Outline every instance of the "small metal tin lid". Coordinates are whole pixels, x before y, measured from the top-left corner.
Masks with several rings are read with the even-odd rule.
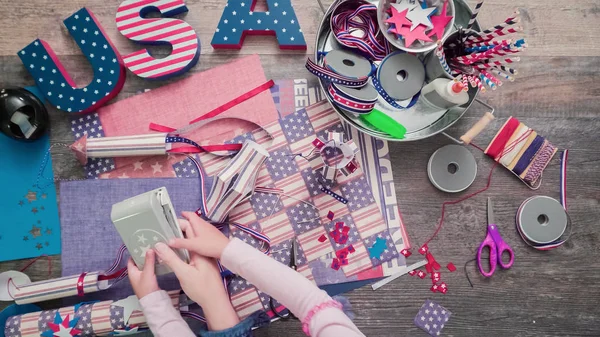
[[[455,193],[463,191],[469,187],[473,182],[477,174],[477,164],[474,157],[470,151],[463,146],[451,144],[441,148],[432,154],[428,163],[428,175],[431,182],[434,186],[444,192]]]

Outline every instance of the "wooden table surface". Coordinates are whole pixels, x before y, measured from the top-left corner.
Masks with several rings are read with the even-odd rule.
[[[600,214],[600,154],[598,137],[600,96],[600,82],[596,73],[600,66],[600,3],[596,0],[578,0],[563,2],[550,2],[542,0],[487,0],[479,16],[482,26],[489,26],[504,20],[518,7],[522,15],[525,33],[529,46],[518,67],[520,74],[515,82],[506,84],[499,90],[481,96],[497,110],[497,119],[475,140],[479,145],[487,144],[508,116],[515,116],[560,147],[571,149],[568,174],[570,215],[574,226],[570,241],[560,248],[549,252],[536,251],[526,246],[513,228],[516,209],[527,197],[540,194],[558,198],[559,165],[556,157],[545,173],[541,189],[532,192],[504,169],[496,169],[490,189],[481,195],[447,209],[446,222],[438,238],[430,243],[430,248],[442,265],[452,261],[460,270],[444,275],[450,291],[445,295],[431,293],[427,281],[405,276],[376,292],[364,287],[348,294],[356,313],[356,323],[367,336],[427,336],[413,324],[413,319],[425,299],[434,299],[454,313],[442,334],[450,336],[600,336],[599,280],[600,274],[599,224]],[[120,0],[91,1],[1,0],[0,5],[4,14],[0,19],[0,87],[32,85],[33,81],[16,55],[17,51],[38,37],[49,41],[70,74],[80,86],[90,82],[92,74],[80,51],[63,27],[62,20],[84,5],[93,11],[120,52],[124,55],[139,48],[117,32],[114,17]],[[259,53],[268,78],[277,79],[313,77],[304,69],[305,56],[312,55],[316,33],[322,14],[316,0],[292,0],[309,47],[306,52],[280,51],[271,37],[248,37],[242,50],[216,51],[211,48],[210,41],[225,4],[224,0],[187,0],[189,12],[184,19],[196,29],[202,44],[202,55],[199,63],[188,75],[208,69],[248,54]],[[465,195],[450,195],[436,190],[428,181],[426,167],[429,156],[438,148],[451,142],[445,137],[437,136],[420,142],[390,144],[398,200],[411,241],[417,247],[432,233],[440,217],[441,202]],[[485,234],[485,199],[489,196],[493,197],[497,222],[504,238],[515,250],[515,265],[509,270],[497,272],[491,280],[480,277],[473,263],[467,267],[475,287],[470,287],[462,270],[463,263],[474,258],[476,249]],[[64,178],[83,177],[82,169],[64,151],[53,152],[54,172]],[[52,142],[72,143],[67,114],[51,109],[53,126],[51,132]],[[302,336],[298,321],[290,321],[257,331],[255,336]],[[129,73],[124,89],[116,100],[134,95],[136,91],[166,84],[141,80]],[[492,163],[480,153],[475,153],[479,168],[476,182],[465,194],[484,187]],[[449,132],[458,136],[470,127],[484,111],[478,107],[470,110]],[[47,278],[47,267],[41,263],[28,270],[34,280]],[[0,271],[20,268],[26,261],[0,263]],[[61,257],[55,256],[53,277],[59,276]],[[265,8],[264,1],[259,0],[258,10]]]

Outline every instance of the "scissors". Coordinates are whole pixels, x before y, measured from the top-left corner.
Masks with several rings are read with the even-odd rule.
[[[502,238],[494,221],[493,206],[491,198],[488,198],[487,207],[487,218],[488,222],[487,231],[487,235],[479,247],[477,254],[477,264],[481,274],[486,277],[490,277],[494,274],[497,264],[499,264],[501,268],[506,269],[510,268],[513,264],[514,260],[514,253],[512,249]],[[489,263],[490,269],[487,273],[482,267],[482,259],[481,255],[483,250],[485,247],[489,247]],[[503,263],[502,255],[507,251],[509,255],[509,263]]]
[[[274,315],[283,320],[286,320],[292,318],[297,318],[289,311],[285,314],[280,313],[282,312],[277,311],[277,307],[273,298],[274,297],[270,297],[269,304],[270,308]],[[290,257],[290,261],[288,265],[292,269],[297,271],[297,263],[298,257],[297,244],[295,239],[293,239],[291,248]]]

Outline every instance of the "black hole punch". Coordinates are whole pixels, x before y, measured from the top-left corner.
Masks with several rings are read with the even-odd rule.
[[[401,70],[397,72],[396,77],[398,80],[398,81],[402,82],[406,81],[408,77],[408,73],[404,70]]]
[[[356,64],[351,60],[347,59],[345,59],[342,61],[344,65],[351,67],[352,67]]]
[[[455,163],[450,163],[447,168],[448,172],[451,174],[455,174],[458,170],[458,165]]]

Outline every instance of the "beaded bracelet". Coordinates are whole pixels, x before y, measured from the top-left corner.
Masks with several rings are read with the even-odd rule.
[[[310,331],[310,323],[314,315],[323,310],[330,308],[336,308],[340,310],[343,308],[342,304],[334,300],[330,300],[320,304],[311,309],[304,319],[302,323],[303,332],[308,336],[311,336]]]

